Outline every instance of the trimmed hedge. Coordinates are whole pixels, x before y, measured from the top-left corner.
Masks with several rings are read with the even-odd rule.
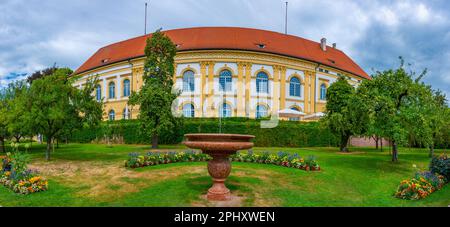
[[[327,129],[321,128],[318,122],[300,122],[280,121],[278,127],[271,129],[265,129],[260,127],[260,120],[249,119],[245,118],[228,118],[222,120],[222,133],[245,134],[249,134],[257,136],[254,140],[255,146],[286,147],[293,147],[336,146],[338,141]],[[101,126],[95,129],[84,129],[75,131],[70,141],[74,142],[87,143],[100,140],[108,137],[115,138],[120,142],[127,144],[150,144],[150,139],[140,133],[140,128],[138,120],[126,120],[128,121],[106,122],[102,123]],[[159,140],[160,144],[178,144],[182,142],[184,134],[191,133],[219,133],[219,119],[209,118],[195,118],[193,119],[185,119],[183,127],[177,130],[173,133],[167,132],[161,134]]]

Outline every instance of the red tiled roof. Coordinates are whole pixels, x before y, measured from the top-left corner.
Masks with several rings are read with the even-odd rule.
[[[201,50],[244,50],[269,53],[282,55],[311,61],[342,70],[359,76],[365,78],[371,78],[358,65],[343,52],[328,46],[326,51],[322,51],[320,47],[320,43],[294,36],[275,32],[255,29],[231,27],[198,27],[163,31],[166,35],[170,37],[174,43],[179,45],[178,51]],[[144,50],[147,38],[152,36],[149,34],[109,45],[100,49],[76,70],[75,74],[82,73],[99,67],[126,60],[144,56]],[[258,47],[258,44],[265,44],[264,48]],[[104,62],[105,58],[108,61]]]

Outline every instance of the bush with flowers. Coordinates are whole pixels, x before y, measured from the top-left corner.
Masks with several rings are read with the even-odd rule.
[[[447,182],[450,181],[450,159],[449,159],[447,154],[441,154],[441,155],[433,157],[430,163],[430,170],[431,172],[439,174],[445,177]]]
[[[183,152],[149,152],[145,155],[141,155],[138,153],[130,153],[128,160],[125,161],[125,167],[136,168],[157,165],[162,164],[166,164],[180,162],[192,162],[207,161],[211,159],[211,157],[205,154],[199,152],[191,151],[185,151]]]
[[[426,197],[435,191],[441,189],[445,183],[443,175],[434,174],[428,171],[423,172],[418,172],[415,177],[409,180],[403,180],[400,184],[395,195],[398,198],[413,200],[422,199]]]
[[[268,151],[261,154],[255,154],[251,151],[244,153],[237,152],[235,155],[230,156],[230,161],[245,162],[249,162],[265,164],[271,164],[294,168],[306,170],[316,171],[320,170],[320,167],[316,161],[314,156],[310,156],[305,159],[296,154],[291,154],[284,152],[279,152],[276,154],[270,154]],[[130,153],[128,158],[125,162],[125,167],[136,168],[156,165],[161,164],[166,164],[180,162],[193,162],[208,161],[212,159],[209,155],[194,151],[185,151],[183,152],[150,152],[145,155],[142,155],[138,153]]]
[[[430,171],[420,171],[416,173],[415,177],[409,180],[402,180],[395,194],[395,197],[403,199],[414,200],[422,199],[434,192],[441,189],[448,182],[449,178],[444,174],[448,174],[450,168],[447,155],[443,153],[442,155],[433,157],[433,158],[430,164]]]
[[[319,171],[320,167],[315,158],[315,156],[310,156],[305,159],[301,157],[296,153],[292,154],[285,152],[280,151],[276,154],[270,154],[269,152],[265,152],[261,154],[254,154],[251,150],[246,153],[237,152],[235,155],[230,156],[232,161],[243,162],[251,162],[265,164],[269,164],[278,165],[286,167],[295,168],[310,171]]]
[[[48,188],[48,181],[43,178],[44,177],[39,176],[37,172],[27,168],[26,164],[28,160],[27,156],[19,152],[16,152],[12,154],[7,152],[7,156],[1,159],[0,180],[0,184],[1,184],[17,193],[24,194],[28,194],[42,191],[46,191]]]

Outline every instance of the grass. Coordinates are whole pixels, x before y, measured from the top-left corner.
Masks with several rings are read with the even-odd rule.
[[[351,154],[341,154],[334,148],[254,148],[255,152],[267,151],[272,152],[283,151],[299,153],[303,158],[314,154],[322,168],[322,172],[308,172],[279,166],[247,163],[233,163],[233,170],[226,184],[239,199],[222,205],[231,206],[446,206],[450,205],[450,189],[448,185],[423,200],[415,201],[400,200],[392,196],[401,180],[411,178],[417,169],[427,169],[429,159],[426,150],[401,148],[399,157],[400,162],[392,164],[388,150],[382,152],[369,148],[353,148]],[[142,168],[133,170],[124,168],[123,163],[129,152],[149,152],[148,146],[130,145],[115,145],[111,147],[93,144],[64,144],[52,154],[52,159],[49,163],[44,160],[44,146],[34,144],[29,153],[32,161],[31,167],[39,169],[49,181],[49,191],[24,196],[16,194],[5,188],[0,186],[0,206],[215,206],[219,204],[209,202],[202,197],[211,184],[205,163],[180,163]],[[175,150],[184,150],[184,146],[163,146],[160,151]]]

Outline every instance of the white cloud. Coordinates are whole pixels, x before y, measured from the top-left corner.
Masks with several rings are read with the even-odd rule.
[[[329,43],[334,43],[370,73],[370,68],[381,69],[398,66],[397,56],[402,55],[408,62],[414,62],[418,71],[426,67],[431,69],[426,81],[450,94],[450,61],[450,23],[449,19],[450,11],[446,2],[431,2],[419,0],[403,1],[369,1],[289,0],[289,33],[316,41],[325,36]],[[68,66],[75,69],[98,49],[108,44],[137,36],[143,33],[144,4],[147,0],[125,1],[110,1],[106,0],[86,1],[66,0],[63,5],[57,0],[37,1],[13,0],[2,0],[0,7],[0,70],[0,86],[6,82],[5,75],[15,72],[28,73],[51,65],[55,62],[61,66]],[[200,0],[170,0],[166,1],[149,1],[149,9],[148,32],[161,27],[165,29],[200,26],[230,26],[251,27],[284,32],[284,0],[238,0],[222,1]]]

